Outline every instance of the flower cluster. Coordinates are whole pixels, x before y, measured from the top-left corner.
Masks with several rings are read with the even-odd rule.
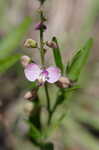
[[[46,140],[49,135],[49,130],[46,129],[50,127],[50,129],[57,124],[57,128],[60,124],[68,112],[68,100],[69,96],[73,93],[73,91],[79,88],[79,86],[75,84],[77,82],[81,69],[85,62],[88,52],[89,49],[92,44],[92,40],[89,40],[86,46],[85,46],[73,56],[72,60],[68,63],[66,67],[63,63],[63,62],[60,49],[57,38],[56,37],[52,37],[51,41],[46,41],[44,38],[44,32],[45,32],[47,28],[46,23],[46,18],[43,14],[42,6],[45,1],[46,0],[38,0],[41,2],[39,13],[40,17],[40,21],[35,26],[35,30],[39,32],[39,41],[41,42],[37,42],[31,38],[27,39],[24,43],[25,48],[35,49],[36,48],[40,54],[40,64],[34,62],[30,57],[25,55],[21,57],[21,63],[24,69],[24,74],[27,80],[31,82],[34,82],[33,86],[31,90],[26,92],[24,96],[28,103],[26,104],[24,108],[24,112],[28,115],[27,122],[28,120],[29,129],[28,134],[27,134],[33,143],[37,145],[42,150],[48,149],[52,149],[54,150],[53,144],[49,142]],[[55,65],[56,66],[47,66],[45,61],[46,53],[46,52],[51,49],[53,54]],[[54,102],[53,104],[50,98],[51,98],[49,92],[50,92],[49,85],[50,84],[54,84],[58,87],[55,93],[54,93],[56,97]],[[64,108],[66,112],[66,114],[62,109],[62,113],[60,110],[59,116],[55,118],[55,121],[53,118],[54,114],[59,106],[66,104]],[[42,103],[41,102],[42,98],[41,95],[44,95],[37,91],[44,87],[45,92],[44,99],[46,98],[46,102]],[[80,59],[80,65],[78,65],[79,61]],[[42,119],[45,118],[44,120]]]
[[[53,41],[44,41],[43,33],[47,28],[46,24],[45,26],[45,21],[47,20],[43,14],[42,10],[41,12],[40,10],[40,15],[41,21],[35,25],[35,30],[38,30],[40,33],[40,43],[38,44],[36,41],[30,38],[25,41],[24,46],[28,48],[37,48],[39,50],[41,57],[41,65],[39,65],[33,62],[33,60],[28,56],[22,56],[21,59],[21,63],[24,68],[24,72],[26,79],[30,81],[31,82],[35,82],[35,81],[39,84],[37,84],[39,87],[45,84],[46,82],[51,83],[51,84],[56,83],[57,86],[61,88],[66,88],[70,86],[71,84],[70,80],[67,78],[62,76],[61,73],[61,69],[57,67],[53,66],[46,67],[44,58],[45,56],[45,45],[50,48],[53,49],[53,48],[57,49],[58,48],[56,43]],[[33,90],[26,93],[25,98],[28,99],[32,99],[34,97]],[[38,46],[39,45],[40,45],[40,47]]]

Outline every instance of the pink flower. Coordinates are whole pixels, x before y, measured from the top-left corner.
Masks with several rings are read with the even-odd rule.
[[[31,63],[32,64],[28,64],[28,65],[24,70],[25,75],[26,77],[29,81],[33,81],[38,80],[40,84],[41,83],[42,84],[46,81],[50,83],[55,83],[60,78],[61,74],[61,73],[60,69],[56,67],[51,67],[53,66],[46,68],[48,69],[41,69],[37,64]]]

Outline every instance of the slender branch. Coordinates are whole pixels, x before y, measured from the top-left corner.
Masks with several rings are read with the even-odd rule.
[[[43,39],[44,35],[43,34],[44,32],[42,27],[40,30],[40,48],[41,62],[43,68],[44,66],[44,51],[43,47],[44,45]],[[41,10],[40,14],[41,22],[43,22],[43,12]]]
[[[48,91],[48,87],[46,83],[45,84],[45,90],[47,101],[47,107],[49,114],[50,112],[50,99]]]
[[[43,69],[44,67],[45,62],[43,61],[45,61],[44,58],[44,36],[43,32],[44,34],[44,30],[42,27],[40,30],[40,48],[41,62]],[[45,90],[45,91],[47,102],[47,109],[49,114],[48,123],[49,124],[50,120],[49,122],[51,114],[50,107],[50,99],[48,91],[48,87],[46,83],[44,84]],[[42,19],[44,19],[43,14],[42,10],[41,12],[40,10],[40,16],[42,24],[44,20]]]

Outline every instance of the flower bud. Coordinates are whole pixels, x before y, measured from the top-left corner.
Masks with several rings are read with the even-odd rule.
[[[28,63],[29,64],[31,60],[32,59],[28,56],[25,55],[21,57],[21,63],[24,68],[27,67]]]
[[[47,51],[47,49],[44,48],[43,50],[45,55]]]
[[[24,107],[24,112],[28,114],[30,114],[32,112],[33,108],[33,103],[31,102],[29,102],[25,104]]]
[[[42,30],[40,29],[46,30],[47,28],[45,24],[41,22],[35,25],[35,30]]]
[[[32,92],[30,91],[28,91],[24,96],[25,99],[30,100],[32,97]]]
[[[52,42],[47,41],[46,44],[48,47],[53,48],[57,48],[57,44],[55,42],[51,41]]]
[[[64,76],[60,77],[60,78],[57,82],[57,84],[56,82],[57,86],[59,86],[61,88],[69,88],[67,87],[71,86],[72,83],[71,82],[67,77],[62,77]]]
[[[42,6],[45,1],[46,0],[44,0],[39,0],[41,4]]]
[[[27,39],[24,44],[25,47],[30,48],[37,48],[37,42],[31,39]]]
[[[33,88],[35,89],[32,89],[32,91],[28,91],[24,96],[25,99],[28,100],[32,100],[36,98],[37,96],[37,89]]]

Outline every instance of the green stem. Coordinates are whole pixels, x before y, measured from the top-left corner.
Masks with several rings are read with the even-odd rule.
[[[44,48],[44,44],[43,40],[44,34],[43,35],[44,32],[42,27],[40,30],[40,48],[41,62],[43,69],[44,67],[44,49],[43,46]],[[41,10],[40,14],[41,22],[43,22],[43,12]]]
[[[44,56],[43,43],[43,32],[44,31],[40,30],[40,48],[41,60],[42,67],[44,67]]]
[[[49,114],[50,112],[50,97],[49,96],[47,83],[45,83],[44,87],[45,85],[45,90],[47,101],[47,107]]]
[[[44,58],[44,33],[43,35],[44,31],[42,27],[40,30],[40,50],[41,62],[43,69],[44,67],[45,62],[43,61],[45,61]],[[45,82],[44,88],[45,86],[45,91],[47,102],[47,109],[49,114],[49,118],[50,118],[50,99],[48,91],[48,87],[46,83]],[[41,22],[45,21],[42,19],[44,19],[42,10],[40,13]],[[51,119],[47,119],[49,120]],[[49,122],[50,121],[48,121],[48,122]]]

